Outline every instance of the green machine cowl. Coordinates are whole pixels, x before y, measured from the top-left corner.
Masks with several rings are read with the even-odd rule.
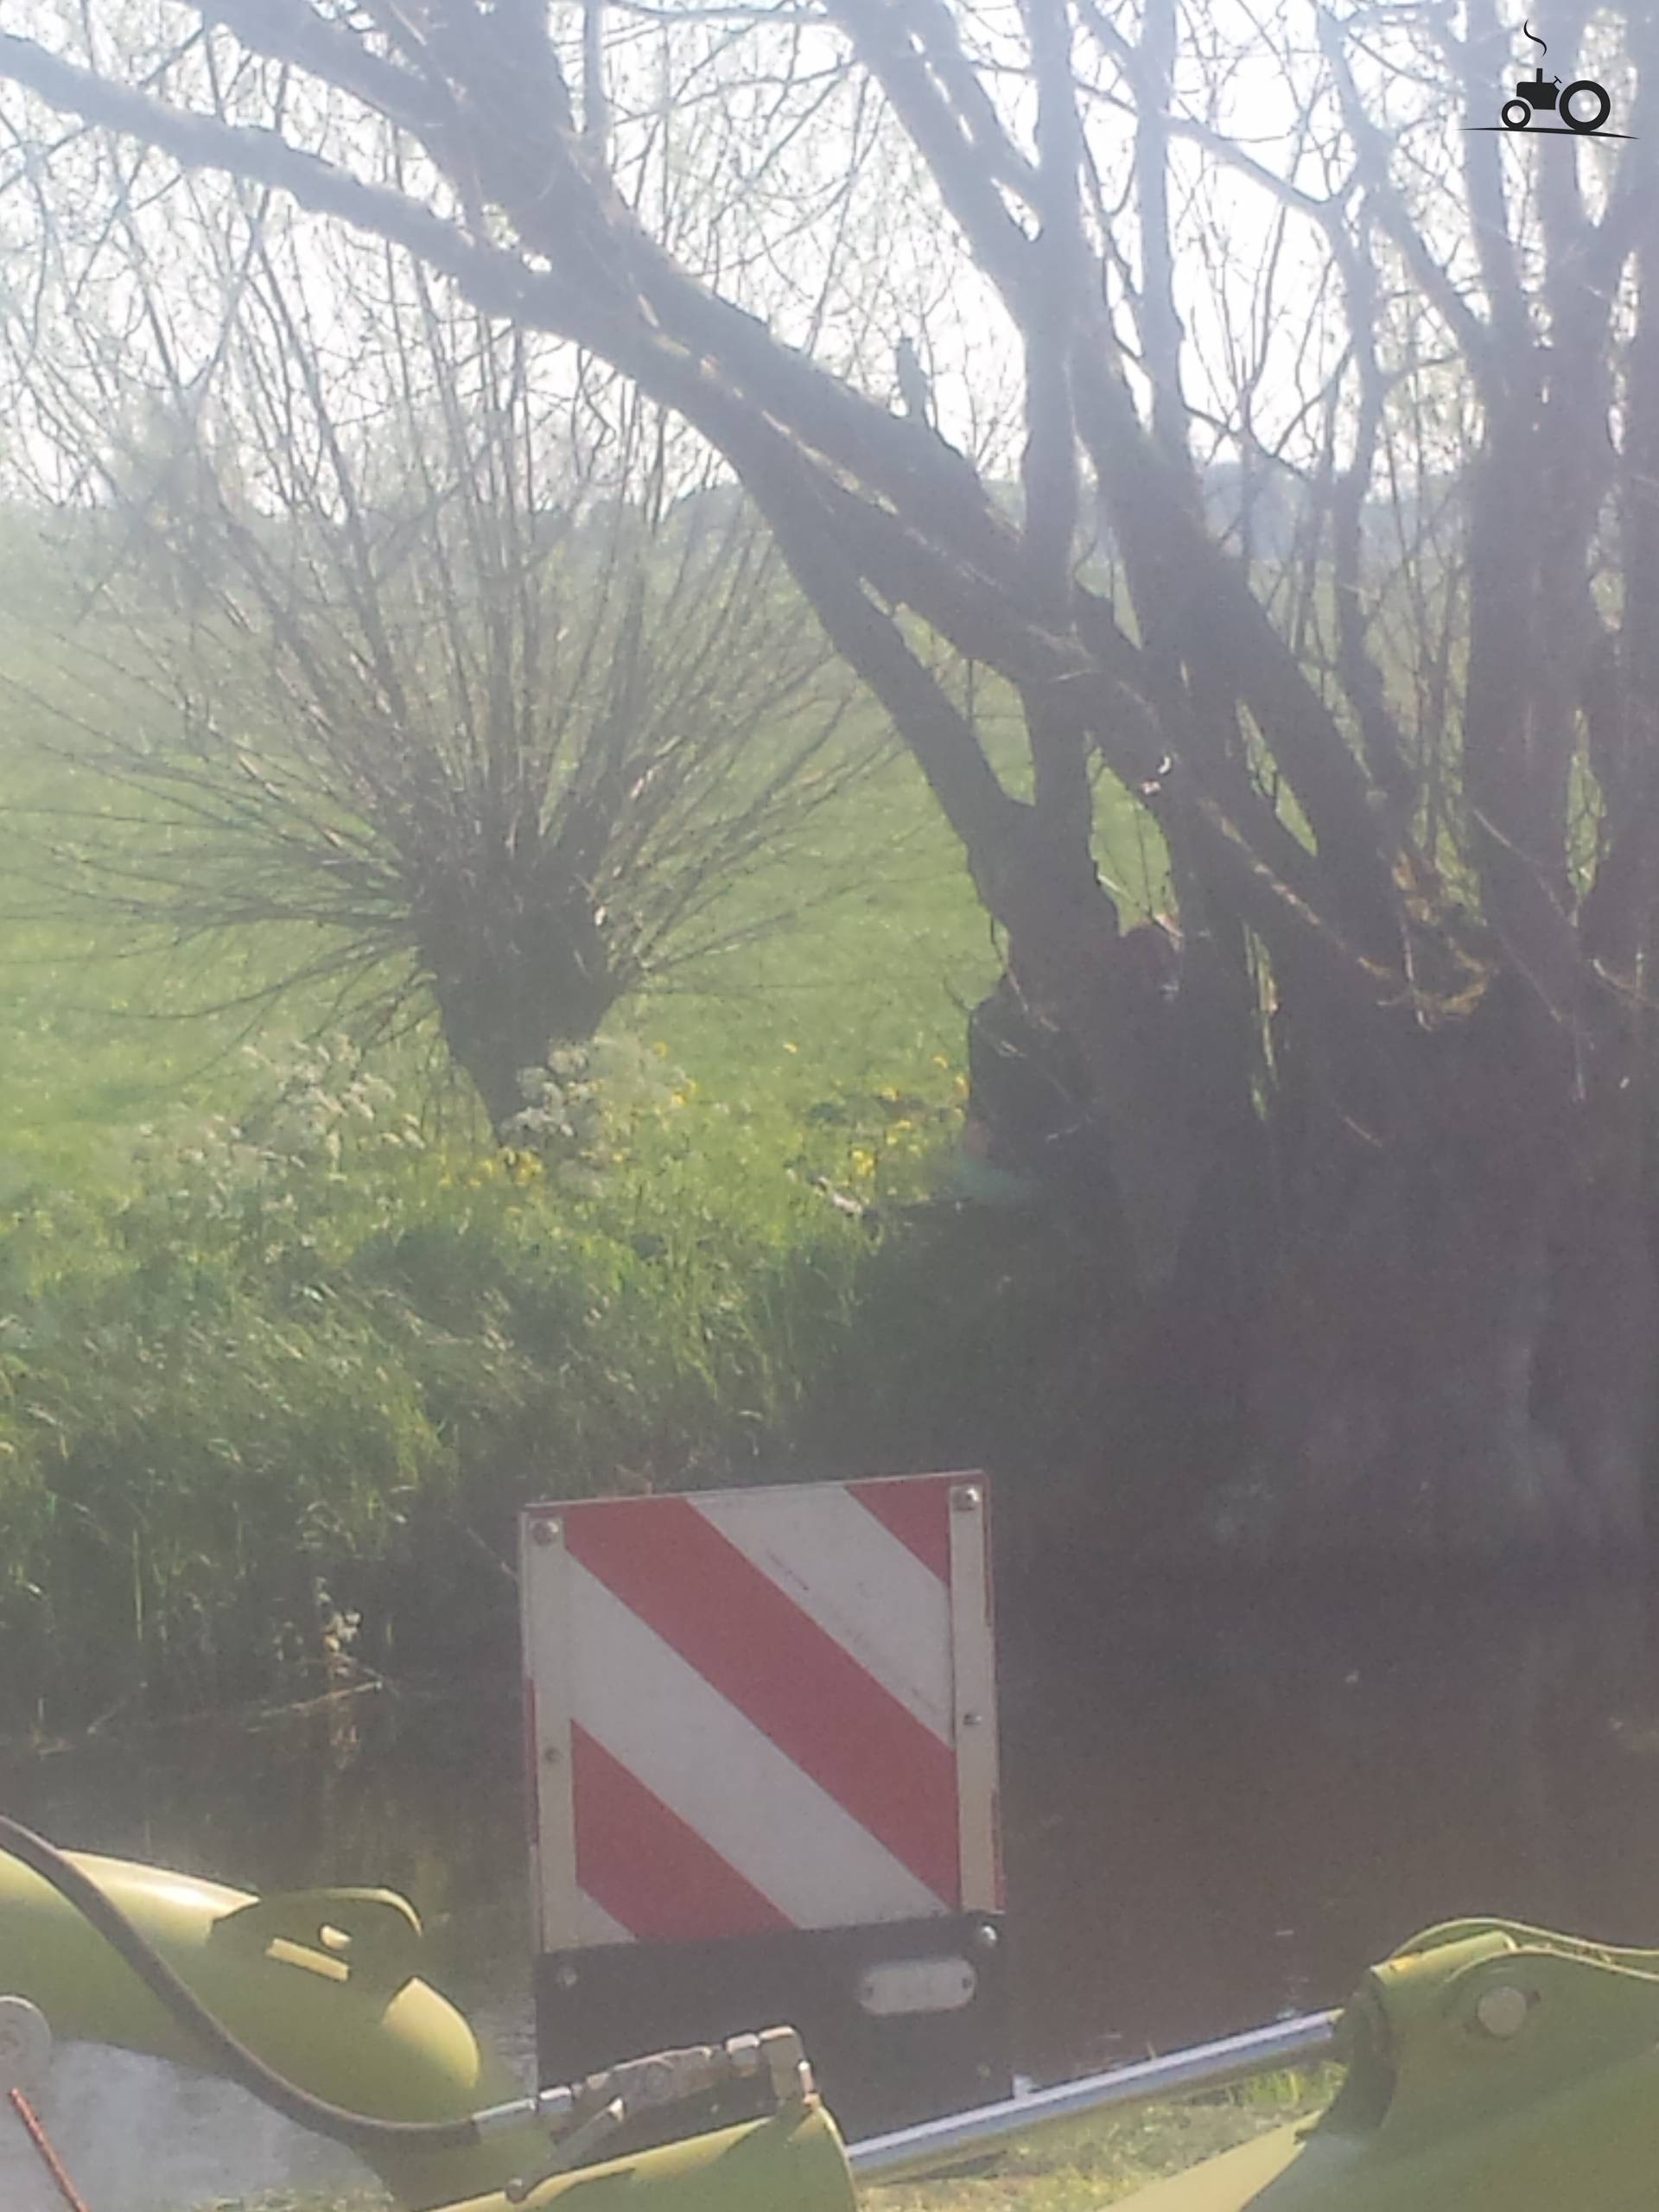
[[[1497,1921],[1459,1921],[1432,1929],[1368,1974],[1338,2025],[1338,2054],[1349,2070],[1334,2102],[1316,2123],[1277,2131],[1128,2200],[1124,2212],[1649,2212],[1659,2204],[1659,1953],[1615,1949]]]

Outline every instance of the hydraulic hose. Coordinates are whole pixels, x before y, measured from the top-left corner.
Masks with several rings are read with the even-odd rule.
[[[90,1878],[42,1837],[0,1814],[0,1850],[29,1868],[83,1916],[108,1942],[180,2026],[191,2035],[224,2075],[300,2126],[358,2151],[438,2152],[474,2148],[494,2133],[512,2107],[447,2121],[395,2122],[351,2111],[300,2088],[272,2069],[210,2012],[151,1943]],[[527,2099],[517,2119],[533,2119],[535,2101]]]

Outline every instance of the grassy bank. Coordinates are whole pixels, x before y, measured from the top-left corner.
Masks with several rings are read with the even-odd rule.
[[[848,1086],[819,1095],[814,1113],[709,1097],[645,1048],[621,1053],[631,1097],[563,1155],[510,1160],[422,1128],[395,1093],[312,1049],[266,1065],[240,1117],[188,1116],[139,1140],[105,1188],[32,1184],[0,1226],[0,1607],[8,1703],[60,1727],[135,1700],[194,1710],[320,1681],[349,1622],[349,1660],[391,1675],[496,1656],[512,1647],[513,1515],[526,1497],[980,1463],[1058,1464],[1080,1401],[1035,1387],[1072,1344],[1086,1361],[1097,1311],[1047,1230],[928,1200],[929,1181],[946,1171],[959,1112],[954,1070],[925,1065],[909,1090]]]

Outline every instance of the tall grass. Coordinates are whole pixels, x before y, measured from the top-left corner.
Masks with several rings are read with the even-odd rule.
[[[1032,1443],[1033,1330],[1052,1341],[1065,1273],[1039,1224],[1020,1231],[928,1194],[948,1171],[961,1079],[931,1058],[909,1089],[846,1084],[800,1108],[708,1096],[645,1045],[619,1041],[583,1084],[589,1110],[540,1152],[500,1153],[422,1131],[418,1116],[341,1043],[262,1056],[239,1116],[181,1114],[130,1143],[122,1168],[87,1191],[38,1179],[0,1215],[0,1620],[11,1705],[80,1716],[138,1695],[189,1704],[253,1695],[321,1667],[322,1621],[361,1613],[356,1657],[381,1668],[437,1663],[507,1646],[513,1513],[524,1498],[976,1460]]]

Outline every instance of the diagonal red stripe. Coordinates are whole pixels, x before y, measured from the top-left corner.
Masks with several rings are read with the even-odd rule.
[[[572,1725],[571,1757],[576,1808],[576,1872],[579,1886],[639,1940],[647,1942],[694,1941],[767,1931],[791,1926],[787,1917],[579,1725]]]
[[[947,1474],[931,1478],[882,1478],[849,1483],[848,1492],[943,1582],[950,1581],[950,1489],[960,1478]]]
[[[565,1516],[568,1551],[908,1868],[948,1907],[959,1898],[958,1820],[955,1752],[908,1713],[839,1643],[820,1628],[684,1500],[660,1497],[600,1502],[574,1508]]]

